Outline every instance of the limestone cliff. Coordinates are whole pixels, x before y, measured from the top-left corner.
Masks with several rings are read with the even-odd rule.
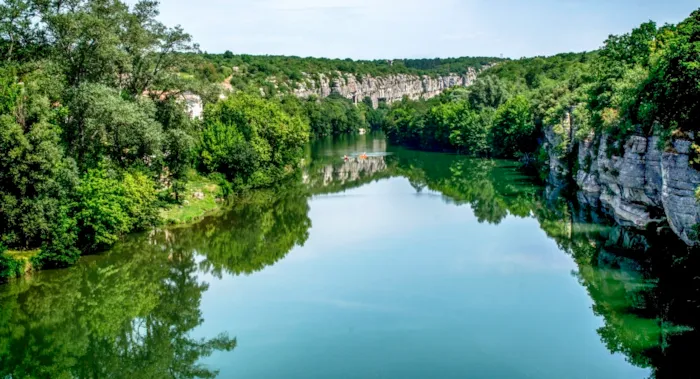
[[[549,148],[550,183],[560,184],[561,174],[571,175],[580,190],[579,199],[587,203],[598,204],[609,210],[620,225],[641,229],[645,229],[666,224],[688,245],[696,245],[700,243],[696,238],[694,228],[700,221],[700,206],[695,196],[695,191],[700,185],[700,173],[689,164],[690,141],[679,139],[672,141],[672,146],[664,148],[657,137],[633,135],[622,141],[612,139],[607,135],[593,136],[573,144],[576,155]],[[564,144],[572,140],[574,126],[569,124],[565,127],[548,127],[545,131],[545,145]],[[569,167],[577,167],[574,172],[569,173]]]
[[[299,97],[307,97],[313,95],[320,97],[325,97],[335,93],[352,100],[356,103],[360,102],[366,97],[370,98],[374,107],[378,105],[379,101],[390,103],[401,100],[405,96],[411,99],[427,99],[438,95],[446,89],[455,86],[469,86],[476,80],[477,70],[471,69],[464,75],[451,74],[446,76],[433,77],[402,74],[391,75],[380,77],[365,76],[360,78],[352,74],[341,74],[336,78],[331,80],[327,75],[320,74],[317,80],[312,80],[308,75],[305,81],[299,83],[294,91],[295,95]]]

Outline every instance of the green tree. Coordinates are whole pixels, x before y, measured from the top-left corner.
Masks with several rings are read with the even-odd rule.
[[[234,96],[207,109],[205,116],[205,125],[202,134],[202,146],[201,159],[207,169],[223,173],[238,186],[248,188],[267,186],[287,176],[295,170],[303,154],[303,146],[308,140],[309,126],[298,117],[288,115],[274,102],[250,95],[241,94]]]
[[[658,52],[658,59],[653,66],[648,82],[645,86],[640,102],[639,111],[642,119],[649,126],[653,126],[654,122],[659,122],[663,128],[667,128],[671,130],[678,129],[685,131],[697,131],[700,118],[700,105],[697,100],[700,96],[700,88],[698,84],[700,80],[700,9],[693,12],[690,17],[682,22],[677,26],[674,34]]]
[[[537,131],[533,119],[532,110],[529,101],[524,96],[520,95],[512,98],[498,108],[494,116],[494,121],[491,130],[491,142],[496,155],[509,158],[516,158],[525,153],[534,152],[537,146]]]
[[[468,97],[470,105],[474,109],[481,110],[485,108],[497,108],[508,100],[510,94],[505,83],[506,82],[494,75],[488,75],[477,80],[473,85],[469,87]]]
[[[127,167],[136,164],[146,164],[159,154],[162,142],[162,126],[155,119],[155,108],[149,99],[141,99],[137,101],[127,100],[120,96],[117,91],[102,85],[85,84],[72,91],[68,105],[73,111],[66,121],[64,127],[65,139],[70,142],[71,153],[84,168],[95,167],[104,156],[108,157],[115,163],[123,167]]]
[[[85,250],[92,251],[103,249],[112,245],[124,234],[130,231],[141,229],[154,224],[156,220],[156,210],[155,206],[156,196],[153,182],[142,173],[126,173],[120,178],[105,167],[100,168],[88,170],[77,189],[78,200],[76,216],[80,230],[80,244]]]

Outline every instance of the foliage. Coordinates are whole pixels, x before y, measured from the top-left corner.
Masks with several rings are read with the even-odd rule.
[[[69,95],[68,107],[75,110],[67,120],[63,128],[66,140],[71,141],[70,150],[83,167],[95,167],[104,156],[123,167],[127,167],[144,163],[160,152],[163,136],[161,124],[155,121],[155,109],[149,99],[134,101],[126,100],[120,96],[119,92],[103,85],[83,84]]]
[[[232,67],[222,70],[210,63],[202,69],[205,80],[179,71],[199,49],[180,27],[169,28],[158,21],[158,1],[139,1],[130,5],[120,0],[77,0],[66,3],[34,0],[13,0],[0,3],[0,148],[3,153],[0,157],[0,242],[13,248],[42,250],[32,259],[37,267],[61,267],[75,263],[81,252],[90,252],[108,248],[126,233],[150,227],[158,222],[158,205],[168,205],[155,195],[162,188],[174,188],[177,200],[187,188],[188,172],[201,162],[202,121],[189,119],[183,93],[187,91],[198,93],[206,104],[218,101],[221,88],[208,82],[233,74]],[[277,110],[274,105],[262,106],[262,101],[250,105],[247,112],[259,121],[251,130],[241,118],[238,127],[254,131],[255,161],[238,161],[242,165],[250,164],[256,167],[228,167],[228,173],[251,171],[244,184],[252,186],[269,185],[297,167],[301,154],[301,145],[307,138],[307,124]]]
[[[488,108],[494,109],[505,103],[510,96],[509,91],[506,85],[505,81],[494,75],[488,75],[478,80],[469,88],[468,95],[468,99],[471,106],[474,109],[482,110]]]
[[[337,95],[331,95],[331,96],[318,100],[312,98],[306,101],[304,105],[310,124],[311,131],[313,135],[319,137],[333,135],[352,133],[357,132],[359,128],[365,128],[367,124],[360,108],[356,106],[349,100]]]
[[[0,283],[4,281],[21,275],[24,265],[24,263],[15,259],[7,254],[6,255],[7,249],[4,245],[0,243]]]
[[[656,46],[658,50],[652,57],[654,63],[651,68],[648,81],[645,83],[639,107],[639,117],[648,126],[652,126],[656,121],[664,127],[685,132],[692,131],[698,131],[698,123],[700,119],[700,105],[697,100],[700,96],[700,32],[700,9],[693,12],[689,18],[679,24],[672,32],[667,29],[660,31]]]
[[[586,74],[588,65],[595,55],[591,53],[563,54],[546,58],[540,57],[502,62],[481,74],[474,84],[467,88],[451,88],[435,99],[414,102],[406,101],[393,105],[388,113],[384,128],[392,141],[412,147],[429,150],[447,150],[472,155],[491,155],[508,158],[530,157],[535,156],[540,131],[544,126],[558,124],[566,112],[570,112],[584,100],[584,86],[591,80]]]
[[[218,103],[206,110],[205,124],[201,139],[202,150],[201,157],[204,166],[211,172],[217,171],[224,174],[239,188],[252,188],[270,185],[286,176],[293,171],[302,155],[302,149],[308,138],[308,127],[299,116],[291,116],[283,111],[279,105],[251,95],[241,94]]]
[[[106,168],[90,169],[77,189],[78,201],[76,216],[80,230],[80,245],[90,251],[98,250],[110,246],[118,240],[120,236],[132,230],[142,229],[155,223],[157,213],[155,206],[156,195],[153,182],[141,173],[126,173],[119,179]]]
[[[517,158],[520,153],[527,152],[531,152],[535,150],[537,146],[537,136],[531,108],[529,101],[523,96],[517,96],[512,98],[500,107],[496,112],[492,129],[492,145],[497,155],[510,158]]]
[[[336,59],[288,56],[271,56],[237,55],[225,54],[185,54],[179,66],[180,72],[214,83],[221,83],[231,75],[230,84],[235,88],[242,90],[252,87],[256,90],[261,87],[269,87],[264,91],[269,95],[278,92],[287,93],[301,85],[306,85],[319,79],[321,74],[331,80],[342,80],[351,73],[361,80],[369,76],[380,77],[395,74],[430,75],[435,76],[453,73],[464,74],[470,69],[479,69],[486,65],[504,60],[493,57],[469,57],[424,59],[356,61],[348,59]]]

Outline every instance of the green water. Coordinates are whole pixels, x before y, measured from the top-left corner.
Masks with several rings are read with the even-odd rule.
[[[470,159],[452,155],[408,151],[388,146],[381,136],[360,136],[311,144],[301,177],[275,191],[260,192],[232,206],[231,210],[193,226],[130,236],[108,253],[84,258],[72,269],[41,272],[19,282],[0,286],[0,378],[98,378],[219,377],[256,378],[607,378],[694,377],[698,287],[696,259],[670,237],[655,238],[613,226],[592,207],[534,182],[511,162]],[[367,151],[368,159],[354,158]]]

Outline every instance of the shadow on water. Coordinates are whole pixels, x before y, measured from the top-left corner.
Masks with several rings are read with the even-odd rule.
[[[592,312],[604,319],[597,332],[610,353],[622,353],[631,364],[649,369],[654,377],[693,377],[696,370],[694,352],[698,337],[700,274],[699,258],[669,233],[649,234],[614,226],[605,215],[571,197],[558,196],[518,170],[516,163],[506,161],[471,159],[454,155],[410,151],[388,146],[382,137],[362,136],[320,141],[310,146],[301,180],[285,185],[283,190],[257,192],[219,217],[210,217],[192,227],[160,230],[129,237],[108,253],[83,259],[78,266],[66,270],[41,272],[13,284],[0,287],[0,378],[49,377],[213,377],[217,372],[198,363],[216,351],[230,351],[237,345],[234,337],[223,334],[213,339],[194,339],[191,332],[202,324],[201,299],[209,285],[201,279],[203,273],[216,277],[252,274],[281,260],[295,246],[303,246],[310,234],[309,199],[316,195],[339,193],[390,177],[406,177],[416,192],[435,191],[447,204],[469,205],[480,223],[500,224],[508,216],[536,219],[542,229],[578,266],[572,273],[593,300]],[[341,156],[359,151],[391,153],[344,161]]]

